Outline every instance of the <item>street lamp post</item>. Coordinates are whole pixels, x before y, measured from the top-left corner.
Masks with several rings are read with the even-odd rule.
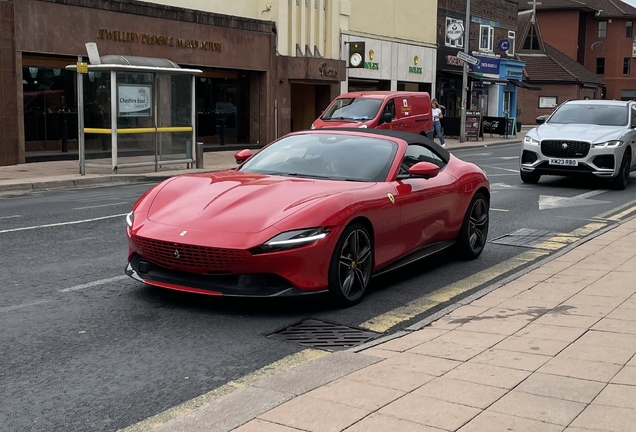
[[[468,63],[464,60],[463,71],[462,91],[461,102],[461,109],[460,132],[460,142],[462,143],[466,141],[466,121],[467,101],[468,73]],[[467,0],[466,9],[466,13],[464,35],[464,53],[469,54],[470,30],[470,0]]]

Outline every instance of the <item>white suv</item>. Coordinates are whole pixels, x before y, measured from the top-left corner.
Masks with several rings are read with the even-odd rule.
[[[523,141],[520,162],[520,173],[522,181],[526,183],[537,183],[542,175],[577,176],[594,176],[609,180],[614,189],[625,189],[628,183],[630,173],[635,167],[634,147],[636,143],[636,104],[631,101],[575,100],[563,103],[545,121],[543,116],[538,117],[537,121],[540,125],[527,133]]]

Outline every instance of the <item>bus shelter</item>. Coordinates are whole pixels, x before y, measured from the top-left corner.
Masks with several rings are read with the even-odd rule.
[[[90,64],[77,74],[79,123],[78,137],[80,174],[84,176],[86,167],[110,168],[114,174],[120,168],[146,166],[154,166],[156,172],[160,166],[175,164],[186,164],[188,168],[193,167],[196,161],[195,138],[195,75],[200,74],[202,70],[182,68],[168,59],[115,55],[100,56],[100,64]],[[66,69],[77,70],[77,65],[69,65]]]

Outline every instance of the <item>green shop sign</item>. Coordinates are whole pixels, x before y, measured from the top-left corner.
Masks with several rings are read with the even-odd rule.
[[[409,66],[409,73],[420,74],[422,74],[423,73],[422,68],[423,67]]]
[[[375,62],[364,62],[364,68],[366,69],[375,70],[379,70],[379,63]]]

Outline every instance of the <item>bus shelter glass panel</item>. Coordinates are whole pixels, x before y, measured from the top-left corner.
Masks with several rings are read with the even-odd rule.
[[[151,162],[155,160],[156,143],[155,138],[155,108],[155,96],[154,73],[138,73],[116,72],[116,80],[117,134],[117,156],[118,164],[145,162]]]
[[[110,72],[89,72],[88,74],[82,75],[84,83],[84,127],[87,129],[101,129],[104,131],[111,128],[110,89]],[[111,155],[112,144],[110,134],[106,133],[85,133],[85,159],[109,159]]]
[[[192,141],[192,77],[188,75],[173,75],[157,74],[157,121],[158,157],[159,161],[191,159],[193,150]]]

